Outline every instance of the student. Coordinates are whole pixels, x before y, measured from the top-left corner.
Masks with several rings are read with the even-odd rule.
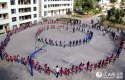
[[[14,57],[10,56],[10,61],[13,62],[13,58]]]
[[[30,61],[30,57],[28,55],[27,59],[28,65]]]
[[[83,40],[83,45],[85,42],[85,37]]]
[[[19,65],[21,63],[21,59],[19,55],[17,57]]]
[[[39,63],[38,62],[34,65],[34,69],[37,70],[38,70],[38,67]]]
[[[100,60],[98,64],[98,67],[100,70],[101,66],[102,60]]]
[[[64,74],[66,77],[67,73],[67,68],[65,68],[64,70]]]
[[[27,62],[25,58],[24,59],[24,65],[27,65]]]
[[[47,69],[47,74],[50,75],[51,70],[49,66]]]
[[[90,67],[90,72],[92,72],[93,68],[93,64],[91,64]]]
[[[117,57],[115,56],[113,60],[113,64],[115,62]]]
[[[7,57],[5,57],[8,62],[10,61],[9,55],[6,53],[5,52],[6,56]]]
[[[24,58],[22,56],[21,61],[21,63],[24,64]]]
[[[75,68],[73,64],[71,69],[72,71],[72,76],[75,71]]]
[[[104,68],[105,60],[102,60],[102,63],[101,68]]]
[[[72,46],[72,42],[70,40],[69,44],[70,48]]]
[[[79,70],[78,66],[76,66],[75,69],[76,75]]]
[[[46,72],[47,74],[48,65],[46,63],[44,66],[45,71],[44,69],[45,74]]]
[[[61,66],[60,72],[60,76],[62,76],[63,72],[63,68]]]
[[[3,61],[2,54],[2,50],[0,45],[0,57]]]
[[[31,63],[34,69],[35,61],[33,60],[32,59],[32,63]]]
[[[17,62],[17,58],[15,54],[13,57],[13,59],[16,63]]]
[[[60,70],[57,64],[56,69],[56,78],[58,78],[59,74],[59,70]]]
[[[82,61],[79,65],[79,72],[83,71],[83,66]]]
[[[119,47],[117,51],[116,57],[119,58],[119,56],[121,52],[121,48]]]
[[[79,43],[79,45],[81,45],[81,41],[82,42],[80,38]]]
[[[108,56],[105,61],[105,69],[107,66],[109,61],[108,58],[109,60]]]
[[[90,64],[89,60],[86,65],[87,66],[87,70],[89,70]]]
[[[97,64],[94,64],[94,68],[96,71],[97,65]]]
[[[106,33],[104,29],[103,34],[103,36],[105,36],[105,32]]]
[[[70,69],[68,69],[67,72],[67,76],[71,75],[70,74]]]

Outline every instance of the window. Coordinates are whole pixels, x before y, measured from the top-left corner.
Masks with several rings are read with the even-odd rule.
[[[52,7],[53,7],[52,3],[51,6]]]
[[[15,5],[15,0],[10,0],[10,4],[12,5]]]
[[[51,5],[48,5],[48,9],[50,6]]]
[[[33,0],[33,3],[36,4],[36,0]]]
[[[47,8],[47,5],[44,5],[44,8]]]
[[[7,18],[7,14],[3,14],[3,19],[6,19]]]
[[[44,16],[47,16],[47,11],[44,11]]]
[[[0,20],[2,18],[2,14],[0,14]]]
[[[34,14],[34,18],[38,17],[37,16],[37,14]]]
[[[15,22],[16,21],[16,17],[13,17],[12,20],[12,22]]]
[[[33,7],[33,10],[36,11],[38,9],[35,7]]]
[[[14,14],[16,13],[16,9],[11,9],[11,13]]]
[[[2,4],[2,8],[5,8],[5,4]]]
[[[44,0],[45,3],[47,0]]]
[[[3,25],[0,25],[0,30],[2,30],[3,29]]]

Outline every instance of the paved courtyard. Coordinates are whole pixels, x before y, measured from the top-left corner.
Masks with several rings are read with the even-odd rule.
[[[80,62],[84,62],[85,63],[89,61],[92,63],[95,63],[102,59],[104,59],[112,53],[115,47],[115,43],[111,40],[109,35],[107,33],[106,36],[102,36],[102,32],[94,29],[89,29],[94,32],[94,36],[90,42],[86,44],[74,47],[68,47],[64,48],[60,47],[47,45],[45,48],[46,48],[47,52],[44,52],[40,51],[39,54],[35,55],[35,60],[39,62],[42,65],[46,63],[53,69],[55,69],[56,65],[59,65],[59,67],[64,67],[70,68],[74,63],[74,65],[78,65]],[[27,69],[29,68],[25,67],[24,66],[17,63],[9,63],[0,60],[0,79],[2,80],[101,80],[95,77],[95,75],[98,70],[91,72],[84,72],[76,74],[72,76],[72,75],[68,77],[62,76],[64,77],[56,78],[52,73],[50,76],[46,75],[42,72],[43,73],[39,73],[35,71],[33,72],[35,73],[34,77],[31,76]],[[15,55],[19,54],[20,56],[25,57],[29,56],[35,49],[35,34],[37,30],[40,26],[35,26],[31,28],[29,28],[27,29],[16,34],[15,34],[11,37],[11,41],[9,43],[6,48],[6,52],[11,55]],[[76,31],[75,33],[70,32],[72,31],[60,30],[47,30],[49,31],[45,31],[39,36],[49,38],[53,40],[57,40],[68,41],[76,39],[84,38],[85,37],[85,33],[80,32]],[[120,57],[115,63],[108,66],[108,68],[100,70],[100,72],[106,72],[104,71],[115,72],[125,72],[125,63],[124,65],[125,57],[124,59],[125,54],[125,50],[123,50],[121,55],[120,56]],[[90,19],[85,19],[81,21],[84,22],[90,23]],[[0,35],[0,41],[2,41],[5,37],[5,35]],[[101,79],[104,80],[116,80],[114,79]],[[91,17],[94,18],[95,20],[95,17]]]

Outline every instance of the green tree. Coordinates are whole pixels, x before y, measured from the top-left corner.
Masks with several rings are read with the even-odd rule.
[[[122,11],[118,9],[116,9],[115,12],[115,22],[120,23],[122,22]]]
[[[122,21],[122,11],[119,9],[117,9],[113,8],[109,10],[107,14],[107,19],[115,24],[116,23],[121,23]]]
[[[87,12],[88,15],[89,11],[93,10],[94,9],[95,1],[93,0],[82,0],[82,9]]]
[[[82,7],[82,0],[74,0],[74,9],[78,9]]]
[[[101,15],[100,17],[100,21],[103,23],[105,20],[106,19],[104,15]]]

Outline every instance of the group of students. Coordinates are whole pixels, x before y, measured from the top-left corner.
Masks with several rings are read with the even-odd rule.
[[[10,56],[5,52],[5,48],[9,42],[12,35],[17,33],[18,32],[19,32],[27,28],[32,26],[32,23],[29,23],[25,25],[15,29],[7,32],[6,35],[5,39],[2,41],[1,40],[0,49],[0,58],[3,60],[5,57],[7,61],[12,61],[13,61],[12,56]],[[15,57],[15,56],[14,55],[14,57]],[[11,60],[9,60],[9,59],[10,59]],[[15,59],[14,58],[14,60],[15,60]]]
[[[47,20],[43,20],[43,24],[57,24],[55,23],[63,24],[67,24],[76,25],[81,24],[81,20],[76,20],[78,19],[74,20],[72,19],[66,20],[60,19],[52,20],[54,19],[51,19]]]
[[[87,27],[89,27],[91,26],[86,23],[81,23],[77,25],[73,26],[71,25],[53,24],[50,22],[52,20],[48,21],[49,22],[45,25],[41,25],[41,26],[37,31],[35,37],[36,38],[38,42],[42,42],[48,44],[52,46],[56,46],[67,47],[72,47],[77,46],[82,44],[87,43],[91,40],[93,36],[93,32],[87,29]],[[40,37],[40,34],[45,31],[48,30],[51,29],[57,29],[62,30],[60,29],[68,30],[74,33],[77,31],[83,32],[87,35],[82,39],[67,41],[68,42],[64,41],[59,40],[61,41],[59,41],[55,40],[55,41],[51,39]]]
[[[51,39],[41,37],[41,39],[39,36],[38,41],[52,46],[68,47],[72,47],[80,45],[87,43],[91,40],[93,36],[93,32],[92,31],[88,31],[86,36],[85,37],[85,38],[77,40],[69,41],[70,42],[63,41],[59,40],[61,41],[56,41],[58,40],[55,41]]]
[[[77,65],[72,65],[72,67],[70,68],[64,68],[60,67],[57,65],[55,69],[56,70],[52,70],[47,64],[43,65],[43,66],[38,63],[40,62],[37,62],[33,59],[31,63],[32,64],[34,69],[40,72],[43,71],[44,71],[45,74],[50,75],[50,73],[52,73],[58,78],[60,76],[65,75],[63,76],[67,76],[71,75],[76,74],[83,71],[88,71],[92,72],[90,71],[98,69],[106,68],[108,64],[112,63],[110,62],[115,62],[116,59],[120,57],[119,56],[123,48],[124,42],[122,38],[121,39],[119,35],[117,39],[115,34],[115,36],[114,39],[119,41],[118,44],[118,49],[114,52],[113,52],[111,56],[110,56],[105,59],[101,60],[97,63],[90,63],[90,61],[89,61],[86,63],[82,63],[82,61],[79,65],[75,66]],[[1,42],[0,47],[0,56],[1,60],[5,60],[9,62],[18,62],[20,64],[26,65],[26,66],[30,64],[30,59],[29,55],[27,58],[22,57],[19,55],[10,56],[9,54],[5,52],[5,48],[10,40],[11,36],[16,32],[19,30],[17,29],[14,31],[8,32],[6,38],[5,37],[4,41]],[[93,36],[93,34],[90,30],[91,34],[89,34],[89,35]],[[113,34],[112,37],[114,36]]]
[[[124,47],[123,46],[124,44],[124,40],[119,37],[120,39],[120,41],[118,43],[118,49],[114,51],[111,55],[112,56],[106,57],[106,59],[101,60],[97,63],[94,64],[89,62],[89,61],[85,64],[81,62],[78,66],[72,65],[72,67],[70,69],[66,68],[63,69],[62,66],[60,69],[57,65],[56,68],[56,77],[61,76],[62,76],[63,73],[65,76],[74,75],[72,74],[77,74],[79,72],[86,71],[90,71],[91,72],[93,70],[99,69],[106,68],[108,64],[113,63],[115,62],[118,57],[119,59],[119,55]]]

